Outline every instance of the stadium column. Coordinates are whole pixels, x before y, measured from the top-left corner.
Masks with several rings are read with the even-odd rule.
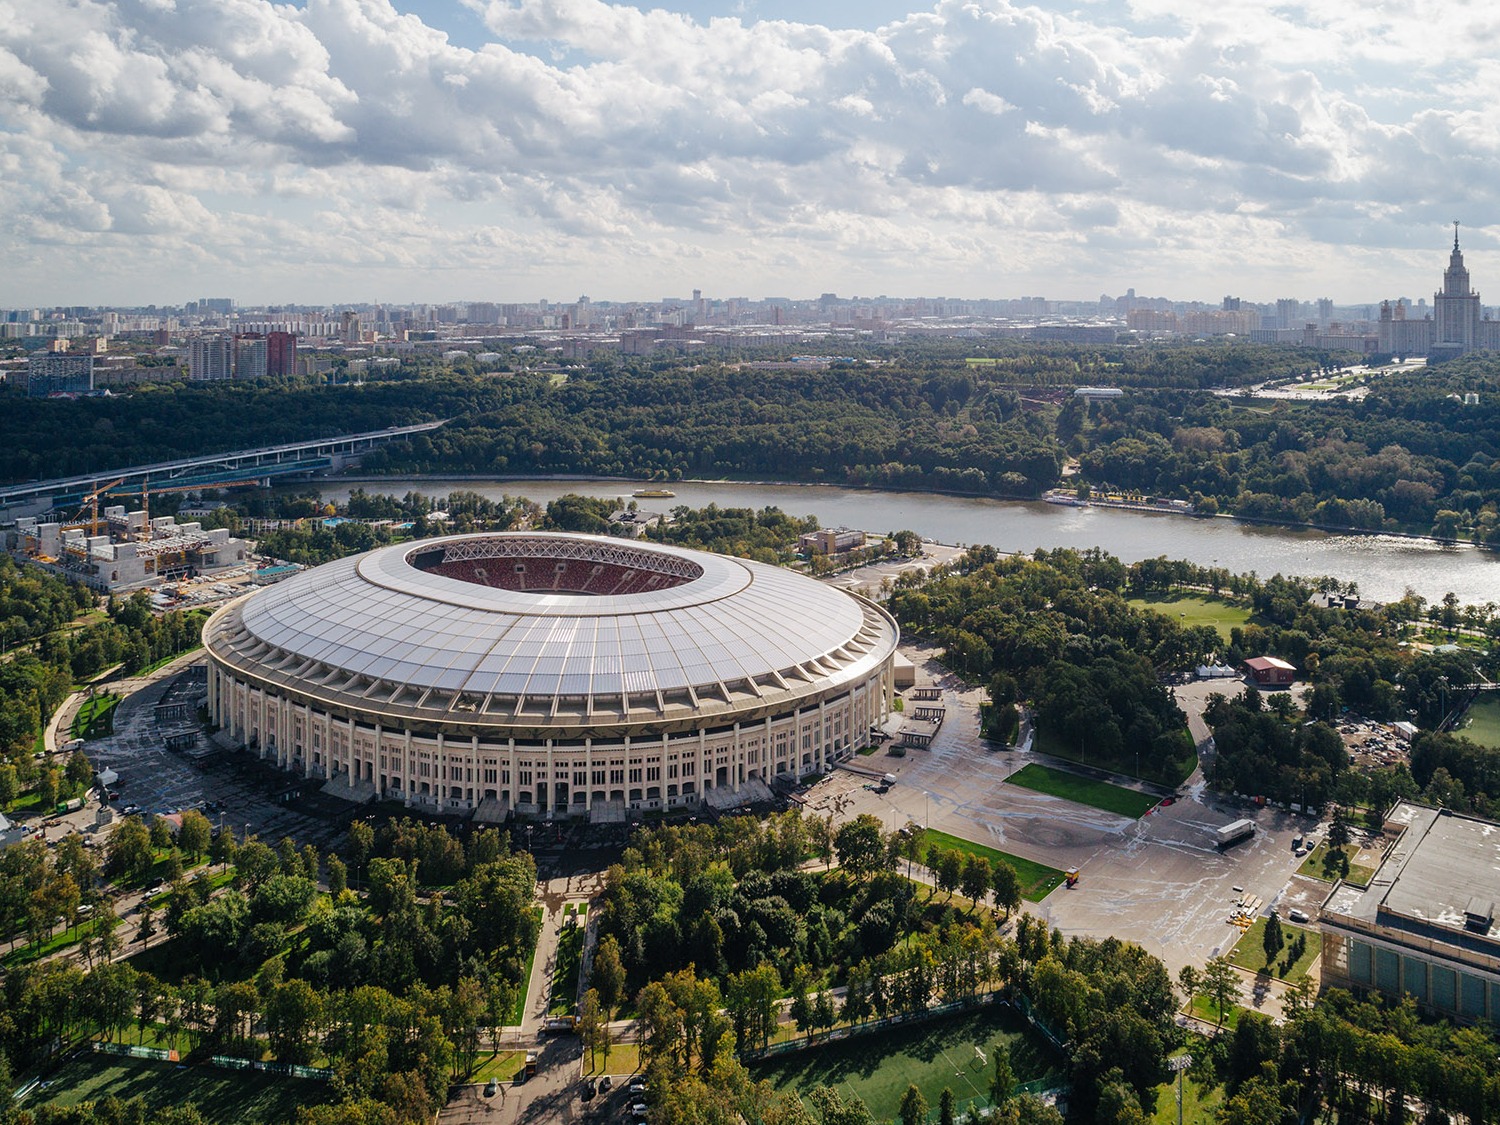
[[[403,805],[407,808],[411,808],[415,772],[413,758],[411,730],[407,729],[405,735],[401,765]]]
[[[590,817],[593,789],[592,784],[593,760],[592,737],[585,737],[584,749],[585,757],[583,773],[588,780],[588,784],[584,791],[584,811],[586,819]],[[626,736],[627,756],[628,761],[629,735]]]
[[[437,733],[436,768],[437,773],[436,784],[436,792],[439,808],[444,807],[449,774],[445,736],[441,730]]]
[[[827,700],[824,698],[819,701],[818,721],[820,725],[816,743],[816,750],[814,762],[816,772],[821,774],[825,768],[828,740],[828,729]]]

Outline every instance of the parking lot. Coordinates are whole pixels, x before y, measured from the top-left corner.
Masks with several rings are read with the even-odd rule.
[[[908,749],[904,758],[882,752],[856,759],[803,794],[814,812],[831,813],[841,822],[868,811],[890,831],[912,821],[1061,869],[1078,868],[1082,876],[1076,888],[1060,888],[1029,909],[1069,935],[1124,938],[1138,942],[1175,972],[1186,963],[1198,965],[1229,948],[1240,934],[1226,919],[1242,894],[1257,894],[1268,907],[1279,904],[1301,859],[1294,854],[1292,839],[1314,829],[1314,818],[1249,805],[1210,793],[1199,772],[1180,788],[1171,806],[1158,806],[1138,821],[1006,783],[1006,778],[1030,762],[1051,760],[1035,753],[995,749],[978,734],[978,706],[984,690],[967,688],[933,661],[933,653],[905,649],[918,666],[918,685],[937,684],[949,714],[928,750]],[[1199,712],[1213,690],[1226,691],[1222,683],[1210,689],[1197,684],[1175,689],[1197,740],[1208,737]],[[1245,816],[1257,821],[1253,838],[1222,852],[1216,846],[1215,829]],[[870,786],[886,771],[898,780],[884,793]],[[1140,787],[1129,778],[1107,779],[1127,787]]]
[[[243,752],[218,751],[197,761],[189,754],[167,750],[168,736],[185,728],[181,720],[158,721],[157,707],[187,673],[178,667],[168,676],[139,688],[122,699],[115,712],[113,734],[91,741],[85,746],[97,769],[111,768],[120,775],[112,787],[117,794],[116,809],[155,814],[215,806],[208,814],[215,824],[231,828],[238,839],[249,833],[273,842],[284,836],[325,849],[342,838],[356,807],[332,799],[311,797],[292,806],[273,799],[272,792],[286,790],[286,776]]]

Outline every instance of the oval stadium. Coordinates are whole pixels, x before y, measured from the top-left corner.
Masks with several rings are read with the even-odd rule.
[[[219,609],[205,628],[211,718],[227,738],[296,775],[328,779],[327,790],[354,800],[397,799],[415,810],[499,821],[510,815],[620,820],[631,810],[734,806],[769,796],[771,785],[820,773],[865,746],[889,712],[898,626],[878,605],[783,568],[694,550],[579,534],[491,533],[438,538],[395,545],[312,569]]]

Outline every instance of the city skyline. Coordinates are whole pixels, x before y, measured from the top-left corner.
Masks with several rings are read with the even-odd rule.
[[[1422,3],[1378,14],[1348,2],[1304,12],[1231,2],[1206,8],[1173,0],[1119,0],[1083,5],[828,3],[809,15],[783,0],[685,0],[650,10],[596,1],[309,0],[303,7],[248,0],[128,0],[36,5],[0,0],[11,34],[0,52],[0,156],[9,189],[0,204],[0,306],[181,304],[202,292],[234,292],[243,304],[559,299],[638,300],[669,293],[814,296],[819,292],[1083,300],[1132,288],[1182,299],[1328,297],[1343,305],[1428,293],[1445,225],[1457,216],[1477,276],[1491,274],[1498,155],[1476,111],[1500,85],[1500,67],[1486,56],[1495,18],[1481,11]]]

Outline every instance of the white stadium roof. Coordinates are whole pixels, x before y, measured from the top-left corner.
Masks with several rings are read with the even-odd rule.
[[[321,697],[355,698],[410,715],[467,710],[469,721],[531,712],[545,699],[554,715],[636,710],[635,697],[656,695],[658,712],[670,696],[695,708],[800,693],[809,684],[854,680],[888,657],[896,641],[895,623],[874,605],[783,568],[691,550],[597,536],[531,533],[490,533],[401,544],[313,569],[255,593],[222,611],[206,635],[213,654],[265,679]],[[611,596],[500,588],[423,569],[412,563],[417,558],[484,562],[498,573],[519,560],[533,559],[561,570],[567,560],[649,570],[667,587]]]

